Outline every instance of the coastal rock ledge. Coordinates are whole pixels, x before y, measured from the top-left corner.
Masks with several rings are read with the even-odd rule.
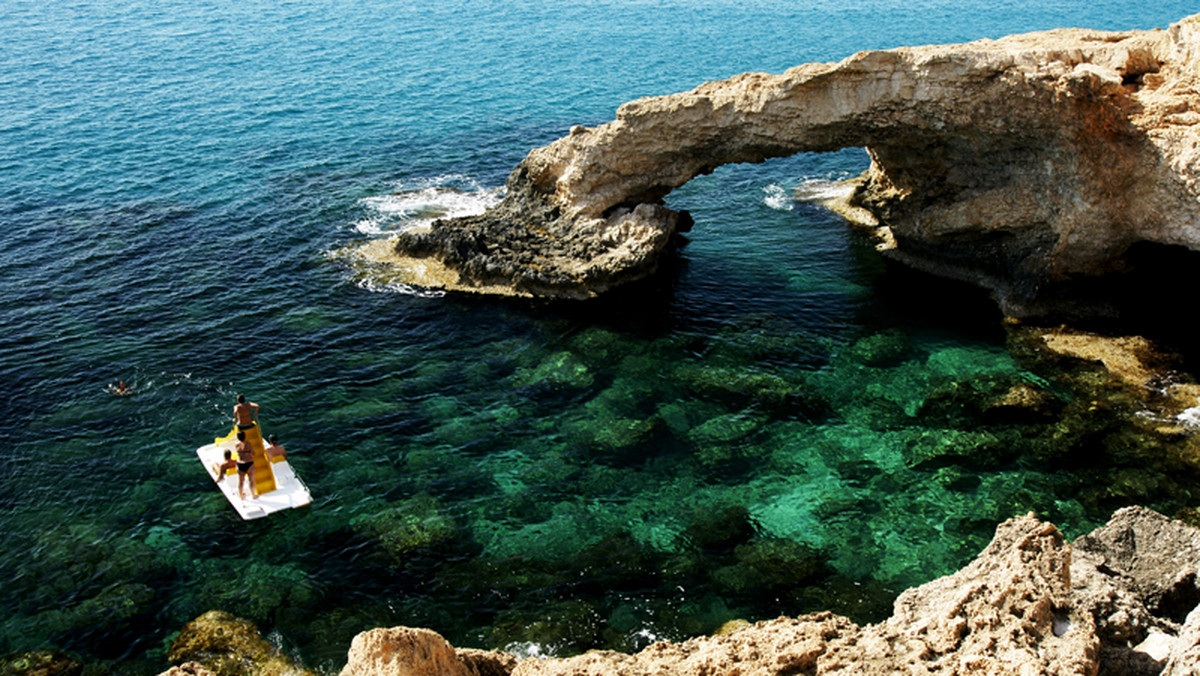
[[[825,674],[958,674],[1085,675],[1200,674],[1200,580],[1200,530],[1142,508],[1130,507],[1116,513],[1107,525],[1069,545],[1055,526],[1027,514],[999,525],[993,540],[975,560],[959,572],[905,592],[894,603],[894,615],[881,623],[864,627],[828,612],[761,622],[723,634],[675,643],[657,642],[634,656],[601,650],[563,659],[519,658],[499,651],[457,650],[433,631],[400,627],[367,631],[355,637],[342,676],[658,676]]]
[[[746,73],[684,93],[634,100],[619,107],[614,121],[593,128],[573,127],[568,136],[530,152],[509,176],[503,201],[480,216],[449,219],[362,248],[366,258],[390,264],[397,280],[428,287],[543,297],[586,298],[651,274],[676,233],[690,227],[690,217],[661,205],[668,192],[719,165],[852,147],[866,147],[871,161],[845,211],[871,226],[887,256],[920,269],[985,286],[1012,316],[1038,315],[1063,304],[1080,283],[1123,272],[1159,252],[1200,252],[1200,15],[1196,15],[1162,30],[1118,32],[1065,29],[952,45],[861,52],[837,63],[804,64],[777,75]]]

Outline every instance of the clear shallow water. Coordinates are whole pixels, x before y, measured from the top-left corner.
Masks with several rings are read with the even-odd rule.
[[[831,607],[864,621],[877,617],[897,591],[957,568],[986,542],[996,521],[1033,508],[1075,533],[1104,519],[1110,506],[1087,495],[1078,466],[995,450],[1020,444],[1030,430],[984,429],[948,410],[961,383],[1038,381],[1009,356],[993,312],[963,313],[961,294],[886,270],[866,243],[821,209],[789,198],[865,168],[861,150],[723,168],[674,192],[668,200],[697,218],[691,242],[656,280],[596,304],[534,306],[367,284],[335,251],[430,216],[485,207],[523,154],[580,124],[600,124],[626,99],[689,89],[705,80],[843,57],[859,49],[966,40],[1050,27],[1159,28],[1191,11],[1184,3],[1023,5],[952,2],[795,3],[558,3],[552,9],[512,3],[148,3],[0,3],[0,100],[0,373],[11,395],[1,400],[0,457],[9,470],[0,480],[0,652],[57,646],[125,673],[161,671],[173,630],[214,607],[252,619],[311,665],[336,672],[354,632],[394,623],[432,627],[458,644],[564,653],[595,647],[636,648],[655,638],[707,633],[724,621]],[[235,394],[260,402],[266,432],[280,434],[315,497],[312,508],[246,524],[237,519],[194,461],[194,448],[225,432]],[[125,399],[104,391],[117,378],[136,389]]]

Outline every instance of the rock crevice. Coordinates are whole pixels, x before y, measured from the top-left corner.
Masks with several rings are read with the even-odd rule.
[[[394,257],[424,260],[411,282],[439,287],[553,297],[586,298],[652,273],[675,233],[690,223],[660,203],[669,191],[720,165],[864,146],[872,159],[853,202],[870,212],[891,257],[922,269],[987,286],[1011,315],[1039,314],[1063,284],[1122,271],[1127,247],[1142,240],[1200,249],[1200,16],[1183,19],[1168,30],[1117,32],[1058,30],[962,44],[863,52],[833,64],[806,64],[777,75],[747,73],[678,94],[639,99],[620,106],[613,121],[594,128],[574,127],[567,136],[531,152],[510,175],[504,201],[481,216],[438,221],[425,230],[404,233],[396,240]]]

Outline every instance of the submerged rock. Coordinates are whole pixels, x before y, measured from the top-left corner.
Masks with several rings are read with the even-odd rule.
[[[53,650],[40,651],[11,655],[0,658],[0,676],[82,676],[85,666],[80,662],[61,652]]]
[[[534,368],[530,369],[519,368],[508,380],[517,387],[525,387],[534,386],[553,389],[584,389],[591,386],[594,380],[594,375],[583,360],[570,351],[563,351],[548,356]]]
[[[216,676],[213,671],[196,662],[188,662],[181,665],[174,666],[159,676]]]
[[[1057,30],[963,44],[861,52],[836,63],[804,64],[777,75],[746,73],[684,93],[634,100],[620,107],[615,120],[595,128],[573,127],[568,136],[532,151],[509,176],[503,201],[482,215],[436,221],[429,229],[400,233],[391,252],[370,246],[415,284],[460,290],[583,299],[652,273],[675,233],[690,227],[690,218],[660,206],[667,192],[720,165],[850,147],[866,147],[872,163],[851,203],[874,226],[887,256],[913,267],[988,287],[1011,315],[1029,315],[1078,305],[1066,285],[1126,271],[1147,261],[1130,253],[1156,247],[1200,250],[1200,125],[1196,125],[1200,15],[1161,30],[1116,32]]]
[[[903,361],[908,355],[910,348],[908,337],[901,331],[893,329],[861,338],[850,347],[846,356],[853,361],[866,366],[879,367],[886,367],[895,366]]]
[[[179,666],[179,670],[165,673],[205,674],[187,663],[193,663],[217,676],[316,676],[315,672],[309,670],[263,639],[255,624],[223,611],[209,611],[186,625],[172,644],[167,659]]]
[[[422,493],[399,503],[351,519],[351,528],[377,542],[389,556],[394,566],[402,566],[415,551],[443,546],[452,541],[457,531],[457,526],[452,518],[444,514],[437,500],[428,494]]]

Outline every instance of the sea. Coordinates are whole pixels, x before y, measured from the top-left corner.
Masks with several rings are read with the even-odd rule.
[[[1082,446],[1049,462],[1046,448],[1077,438],[1042,434],[1057,423],[994,425],[962,395],[1024,385],[1053,391],[1057,375],[1018,358],[986,293],[890,267],[861,234],[819,204],[869,164],[863,148],[722,167],[672,192],[666,205],[691,212],[696,226],[650,280],[590,302],[551,303],[449,294],[402,284],[353,256],[355,246],[445,216],[478,213],[501,198],[506,176],[528,152],[582,125],[604,124],[626,100],[678,92],[747,71],[777,73],[804,62],[839,60],[861,50],[968,41],[1052,28],[1160,29],[1196,10],[1193,1],[771,0],[303,0],[0,0],[0,516],[0,655],[57,649],[88,665],[89,674],[159,674],[183,625],[212,609],[253,621],[269,642],[322,674],[338,673],[355,634],[377,626],[427,626],[460,647],[500,648],[527,656],[563,656],[598,648],[628,650],[709,633],[728,623],[831,609],[864,623],[885,618],[898,592],[961,568],[988,542],[997,522],[1032,510],[1073,537],[1102,524],[1117,506],[1142,502],[1168,511],[1189,506],[1159,489],[1173,472],[1139,464],[1140,482],[1102,495],[1104,459]],[[257,403],[263,434],[276,434],[313,497],[311,506],[243,522],[200,466],[195,449],[229,433],[236,395]]]

